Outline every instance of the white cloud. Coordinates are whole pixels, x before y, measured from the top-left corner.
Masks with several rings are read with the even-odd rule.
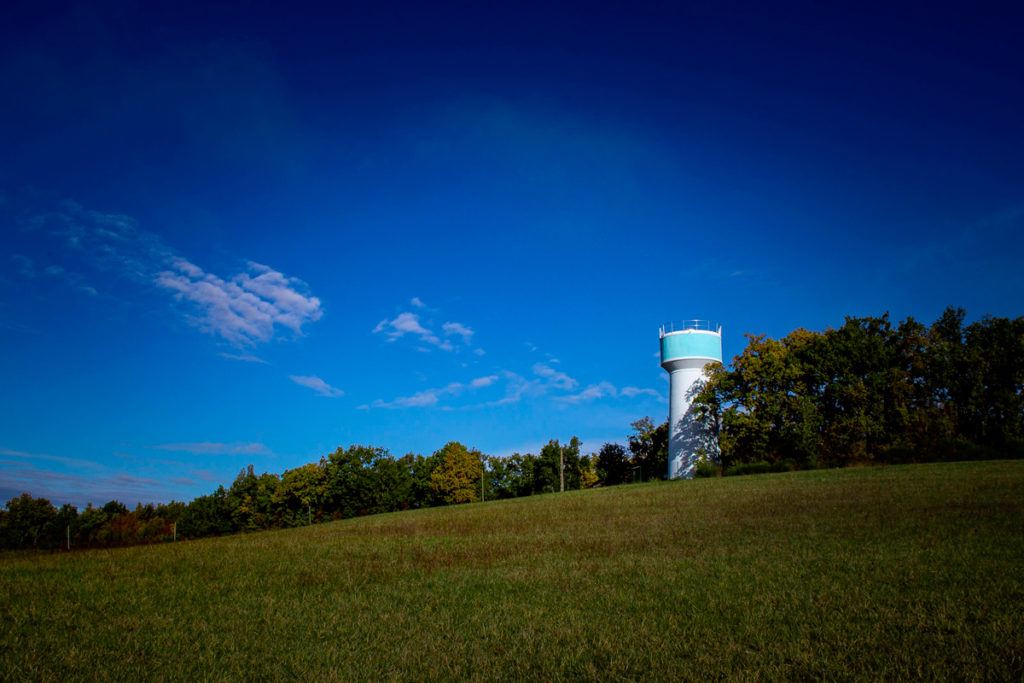
[[[470,345],[474,333],[472,329],[459,323],[453,322],[445,322],[442,326],[445,335],[450,336],[457,335],[462,337],[463,343]]]
[[[399,397],[390,402],[386,402],[379,399],[373,402],[372,406],[379,408],[423,407],[432,406],[438,404],[438,397],[441,392],[439,389],[428,389],[406,397]]]
[[[392,320],[383,320],[374,328],[373,333],[385,333],[390,341],[394,341],[409,333],[418,336],[424,341],[434,345],[440,345],[441,341],[438,337],[420,323],[419,315],[411,312],[403,312]]]
[[[359,406],[361,410],[369,407],[382,408],[430,407],[439,404],[441,400],[450,397],[457,397],[467,390],[472,391],[490,386],[500,379],[497,375],[477,377],[466,384],[458,382],[453,382],[443,387],[427,389],[405,397],[399,397],[390,401],[379,399],[375,401],[369,406]]]
[[[343,391],[328,384],[320,378],[315,376],[297,376],[291,375],[290,379],[297,384],[307,387],[316,391],[322,395],[330,397],[339,397],[343,395]]]
[[[67,199],[53,209],[34,212],[23,222],[22,229],[44,232],[58,241],[80,261],[97,270],[115,272],[127,279],[153,285],[172,294],[191,309],[186,315],[203,330],[238,345],[249,345],[270,340],[279,326],[299,335],[304,325],[322,318],[321,300],[308,294],[305,283],[262,264],[247,262],[242,271],[226,279],[211,274],[179,255],[158,236],[140,229],[133,217],[89,210]],[[59,265],[50,265],[41,272],[47,275],[63,279],[87,294],[97,295],[96,289],[86,283],[83,276]],[[23,271],[33,266],[31,260],[26,257],[15,261]]]
[[[248,266],[249,272],[239,273],[227,281],[208,273],[184,259],[175,257],[171,262],[172,270],[165,270],[156,274],[154,281],[158,286],[174,292],[177,299],[188,301],[199,309],[200,315],[192,319],[204,330],[217,335],[234,344],[251,344],[268,341],[272,338],[276,324],[291,329],[296,335],[301,334],[302,325],[319,319],[322,315],[319,299],[302,293],[306,284],[296,278],[290,278],[266,266],[250,262]]]
[[[485,405],[491,407],[509,404],[519,402],[524,395],[533,392],[542,393],[543,389],[538,387],[540,384],[538,380],[528,380],[514,372],[508,371],[502,371],[502,377],[506,380],[505,391],[505,396],[500,399],[486,403]]]
[[[417,297],[413,297],[409,303],[416,308],[425,308],[425,304]]]
[[[382,333],[386,335],[388,342],[393,342],[407,335],[411,335],[430,346],[417,346],[418,351],[429,352],[433,347],[446,351],[454,351],[456,347],[447,337],[459,337],[464,345],[469,345],[474,333],[472,329],[460,323],[454,322],[447,322],[442,325],[443,339],[428,326],[418,313],[408,312],[403,312],[391,320],[385,319],[380,321],[371,332],[377,334]],[[422,304],[417,297],[412,300],[414,306],[418,301],[421,308]]]
[[[221,352],[218,355],[225,358],[247,362],[250,362],[263,364],[267,364],[267,361],[261,358],[247,354],[233,354]]]
[[[550,387],[563,390],[573,390],[578,385],[577,381],[563,372],[555,370],[549,366],[543,363],[535,363],[532,369],[535,374],[543,378]]]
[[[602,381],[596,384],[589,385],[579,393],[565,396],[556,397],[556,400],[564,401],[572,403],[595,400],[603,398],[634,398],[641,395],[649,395],[656,398],[661,399],[661,395],[653,389],[644,389],[630,386],[619,390],[611,383],[607,381]]]
[[[454,383],[440,389],[434,388],[418,392],[410,396],[403,397],[399,397],[391,401],[384,401],[380,399],[374,401],[371,407],[381,408],[431,407],[437,404],[440,397],[450,393],[456,393],[461,390],[461,384]]]
[[[663,398],[661,394],[654,389],[633,387],[632,385],[624,388],[620,391],[620,395],[630,398],[642,395],[648,395],[660,400]]]
[[[607,381],[603,381],[597,384],[591,384],[579,394],[572,397],[565,397],[569,400],[592,400],[607,397],[615,397],[617,393],[614,385]]]

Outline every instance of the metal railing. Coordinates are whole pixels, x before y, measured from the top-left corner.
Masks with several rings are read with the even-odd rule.
[[[659,337],[662,337],[669,333],[690,330],[712,331],[721,334],[721,325],[716,322],[705,320],[691,319],[689,320],[672,321],[661,326],[659,330]]]

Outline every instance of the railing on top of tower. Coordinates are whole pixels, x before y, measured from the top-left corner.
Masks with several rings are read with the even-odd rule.
[[[690,320],[672,321],[661,326],[659,330],[659,338],[671,333],[691,330],[708,331],[721,334],[721,325],[716,322],[705,320],[692,319]]]

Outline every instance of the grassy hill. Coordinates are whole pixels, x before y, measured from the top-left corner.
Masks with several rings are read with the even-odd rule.
[[[11,557],[0,560],[0,672],[14,680],[377,679],[699,679],[730,677],[785,679],[878,678],[1021,680],[1024,672],[1024,461],[1003,461],[821,471],[627,486],[376,516],[289,530],[108,551]]]

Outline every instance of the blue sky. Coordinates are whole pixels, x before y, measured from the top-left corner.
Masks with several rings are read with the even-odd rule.
[[[7,5],[0,15],[0,406],[0,497],[30,492],[63,504],[187,500],[230,483],[243,466],[279,473],[356,442],[427,455],[453,439],[494,455],[535,451],[549,439],[582,438],[587,453],[625,437],[635,419],[667,417],[667,375],[658,366],[658,327],[673,319],[706,318],[722,323],[727,358],[743,350],[745,333],[781,336],[798,327],[825,329],[852,315],[911,316],[930,324],[948,304],[967,308],[969,318],[1022,315],[1024,235],[1024,11],[1019,4],[774,3],[769,10],[744,3],[362,3],[324,8],[259,3],[155,7],[153,3],[32,3]]]

